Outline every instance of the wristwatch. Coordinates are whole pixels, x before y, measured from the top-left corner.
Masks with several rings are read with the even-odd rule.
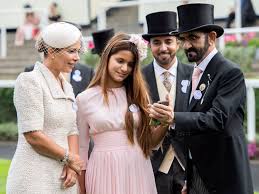
[[[68,164],[69,160],[69,153],[68,149],[65,149],[65,154],[63,158],[63,159],[60,160],[61,164],[64,165]]]

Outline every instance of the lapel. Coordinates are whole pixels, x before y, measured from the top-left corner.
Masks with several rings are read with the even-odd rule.
[[[72,101],[75,101],[75,97],[74,96],[72,87],[65,79],[61,73],[59,76],[60,80],[61,79],[63,87],[63,91],[62,89],[58,83],[55,77],[49,69],[45,66],[39,62],[36,62],[35,67],[34,69],[39,70],[43,76],[49,89],[51,94],[54,99],[68,99]]]
[[[217,72],[217,67],[218,65],[216,63],[221,60],[219,59],[222,58],[222,55],[218,52],[211,60],[208,64],[204,72],[203,73],[201,78],[197,86],[198,91],[199,90],[202,88],[201,85],[206,86],[204,90],[201,91],[202,95],[203,96],[199,99],[194,99],[194,96],[192,99],[189,105],[188,110],[190,111],[194,108],[197,103],[202,104],[203,98],[207,97],[203,95],[210,89],[211,82],[212,82],[214,77]],[[190,79],[191,81],[191,78]]]
[[[151,64],[150,64],[145,68],[147,68],[146,71],[145,75],[147,83],[149,86],[149,91],[153,102],[155,102],[159,101],[159,96],[157,86],[155,74],[154,70],[154,66],[152,62]]]
[[[184,111],[185,109],[186,111],[188,103],[187,105],[189,95],[188,94],[190,89],[189,72],[186,71],[188,70],[184,68],[184,64],[182,64],[178,61],[177,71],[176,82],[176,90],[175,105],[174,110],[177,111],[182,110],[182,107]]]

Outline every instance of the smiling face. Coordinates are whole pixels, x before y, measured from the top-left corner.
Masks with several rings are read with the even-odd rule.
[[[81,42],[78,40],[76,43],[68,47],[63,49],[56,53],[51,54],[52,64],[52,69],[53,69],[58,72],[62,72],[69,73],[71,72],[75,65],[79,60],[80,59],[79,54],[79,53],[81,46]]]
[[[122,86],[124,81],[130,74],[133,70],[134,64],[134,56],[131,51],[126,50],[122,50],[110,56],[108,63],[108,78],[107,83],[108,87],[113,88]]]
[[[176,51],[178,50],[179,46],[179,45],[175,36],[162,36],[158,37],[154,37],[150,39],[150,44],[149,44],[153,55],[159,65],[166,69],[169,69],[174,63],[176,59]]]

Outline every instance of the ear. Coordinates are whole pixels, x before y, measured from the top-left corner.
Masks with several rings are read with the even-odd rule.
[[[56,58],[55,57],[55,54],[54,49],[50,48],[48,48],[48,56],[52,59]]]
[[[148,42],[148,47],[151,48],[150,39]]]
[[[209,39],[209,43],[210,45],[215,44],[217,36],[217,33],[215,31],[211,31],[211,33],[210,31],[208,35]]]

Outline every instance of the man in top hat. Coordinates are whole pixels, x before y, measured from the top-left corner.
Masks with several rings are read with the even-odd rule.
[[[175,109],[173,114],[168,114],[161,113],[161,109],[165,109],[168,107],[154,105],[154,113],[152,117],[157,118],[156,113],[164,114],[158,118],[166,119],[170,123],[175,125],[174,130],[170,131],[176,138],[184,137],[186,145],[188,149],[187,172],[187,186],[189,194],[253,194],[253,189],[243,125],[246,96],[246,88],[243,74],[238,65],[224,58],[216,48],[216,38],[220,37],[224,32],[223,28],[214,24],[214,7],[210,4],[185,4],[177,7],[179,20],[179,36],[184,50],[189,61],[195,63],[192,75],[190,79],[191,84],[187,91],[187,95],[183,99],[185,112],[179,112]]]
[[[114,29],[110,28],[111,29],[106,29],[94,32],[92,34],[94,45],[95,46],[92,50],[93,55],[94,54],[99,54],[97,55],[101,56],[101,54],[105,47],[107,43],[114,35]]]
[[[147,15],[146,18],[148,29],[148,33],[141,36],[150,43],[149,45],[154,58],[153,62],[144,68],[143,72],[150,90],[151,98],[153,102],[162,101],[166,100],[166,95],[170,95],[173,100],[173,108],[178,111],[182,111],[183,97],[186,93],[186,89],[188,85],[187,81],[191,75],[192,67],[178,61],[176,57],[176,53],[179,47],[179,42],[174,34],[175,33],[170,34],[172,31],[176,33],[177,26],[176,19],[176,12],[166,11],[162,12],[157,12]],[[170,136],[166,136],[158,148],[154,151],[151,159],[156,182],[157,189],[159,194],[180,194],[185,182],[185,174],[186,160],[184,154],[184,148],[181,141],[170,138]]]

